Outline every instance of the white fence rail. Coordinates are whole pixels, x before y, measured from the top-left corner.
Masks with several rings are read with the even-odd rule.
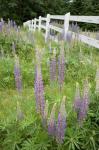
[[[99,16],[71,16],[70,13],[68,13],[64,15],[53,15],[47,14],[47,17],[45,18],[40,16],[39,19],[30,20],[26,22],[22,25],[30,27],[29,28],[29,30],[34,30],[35,32],[36,28],[40,31],[42,29],[46,30],[45,31],[45,40],[46,42],[49,36],[49,32],[51,28],[51,30],[56,30],[54,31],[61,33],[64,31],[64,39],[65,39],[67,34],[69,30],[69,22],[71,21],[80,22],[89,23],[98,24],[99,26]],[[89,37],[81,34],[78,34],[77,39],[89,45],[94,47],[99,48],[99,40],[97,40],[94,38]],[[51,24],[52,19],[53,20],[60,20],[64,21],[64,27],[62,28],[56,26]],[[75,37],[77,34],[73,32],[72,34],[74,38],[75,38]],[[52,36],[49,37],[53,39],[55,38],[52,38]],[[45,21],[45,25],[44,23]]]

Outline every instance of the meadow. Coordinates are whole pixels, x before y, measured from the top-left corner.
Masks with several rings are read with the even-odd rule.
[[[19,28],[15,25],[10,24],[4,24],[0,30],[0,150],[99,150],[99,50],[84,44],[76,40],[66,41],[65,42],[61,41],[57,43],[49,40],[46,44],[44,38],[41,32],[36,31],[35,33],[23,28]]]

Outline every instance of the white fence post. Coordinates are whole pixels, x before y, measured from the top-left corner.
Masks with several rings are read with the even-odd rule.
[[[34,32],[36,29],[36,17],[34,20]]]
[[[32,30],[34,27],[34,20],[32,18]]]
[[[39,31],[41,31],[41,16],[39,16]]]
[[[69,27],[69,25],[70,13],[66,13],[68,14],[65,14],[64,19],[64,39],[65,41],[66,37]]]
[[[47,14],[46,23],[46,30],[45,37],[45,41],[46,43],[48,38],[49,32],[50,26],[49,28],[50,20],[50,14]]]
[[[31,30],[31,19],[29,22],[29,30]]]

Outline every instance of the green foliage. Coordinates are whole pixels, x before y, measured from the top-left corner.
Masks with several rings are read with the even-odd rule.
[[[28,37],[32,36],[27,32],[22,29],[20,32],[20,37],[18,40],[17,36],[6,36],[2,35],[0,36],[2,43],[2,48],[4,51],[4,56],[0,58],[0,148],[3,150],[98,150],[99,144],[99,97],[95,93],[95,76],[96,68],[99,64],[99,53],[97,49],[89,47],[86,45],[79,42],[71,46],[69,50],[67,44],[65,46],[66,66],[66,70],[65,75],[66,73],[65,82],[62,91],[60,92],[59,86],[57,82],[50,84],[49,69],[49,61],[51,57],[51,54],[47,45],[42,37],[41,33],[37,32],[32,34],[33,39],[35,35],[35,41]],[[66,94],[66,103],[67,121],[67,125],[65,135],[64,143],[60,146],[53,138],[48,135],[47,129],[44,129],[40,116],[36,112],[35,103],[34,88],[33,90],[34,85],[35,63],[35,49],[38,49],[42,51],[42,72],[44,83],[45,97],[47,101],[48,99],[49,105],[49,115],[53,105],[56,101],[57,105],[57,109],[58,111],[62,97]],[[75,90],[75,83],[79,82],[81,89],[81,93],[82,95],[83,81],[87,76],[90,83],[90,105],[87,117],[82,126],[80,127],[78,124],[76,116],[72,107],[73,105]],[[13,40],[16,41],[16,51],[20,61],[20,66],[22,78],[22,82],[23,88],[22,93],[19,95],[15,89],[14,73],[14,59],[11,46]],[[21,110],[24,115],[24,120],[17,120],[17,101],[19,102]],[[52,47],[57,47],[57,52],[56,56],[58,57],[60,44],[52,43]],[[82,59],[80,60],[79,56],[80,52],[80,48],[82,51]],[[93,57],[91,59],[91,53]]]
[[[98,0],[63,0],[35,0],[27,0],[29,1],[23,0],[0,0],[0,18],[2,17],[6,20],[9,18],[14,20],[19,24],[21,24],[26,21],[33,18],[41,16],[45,16],[48,14],[64,15],[65,14],[68,12],[71,12],[72,15],[87,15],[95,16],[99,15],[99,4]],[[97,26],[95,25],[87,24],[87,27],[86,24],[80,24],[83,29],[96,30],[98,31],[99,29],[98,24]]]

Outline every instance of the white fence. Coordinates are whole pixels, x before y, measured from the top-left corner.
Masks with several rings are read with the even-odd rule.
[[[40,16],[39,19],[36,19],[36,18],[32,20],[30,20],[26,22],[22,25],[30,27],[29,28],[29,30],[33,30],[35,31],[37,27],[40,32],[41,29],[45,30],[45,40],[46,42],[49,36],[49,33],[50,29],[54,30],[60,33],[64,32],[64,38],[65,38],[68,31],[70,32],[72,31],[69,31],[69,22],[71,21],[80,22],[89,23],[98,24],[99,26],[99,16],[71,16],[70,13],[68,13],[64,15],[53,15],[47,14],[47,17],[45,18]],[[94,38],[93,38],[80,34],[77,35],[77,34],[73,32],[72,35],[73,33],[73,37],[74,39],[76,35],[78,39],[79,40],[89,45],[94,47],[99,48],[99,40],[97,40]],[[56,26],[51,24],[52,19],[53,20],[60,20],[64,21],[64,27],[62,28]],[[57,37],[56,40],[57,42]],[[50,37],[51,39],[51,36]]]

